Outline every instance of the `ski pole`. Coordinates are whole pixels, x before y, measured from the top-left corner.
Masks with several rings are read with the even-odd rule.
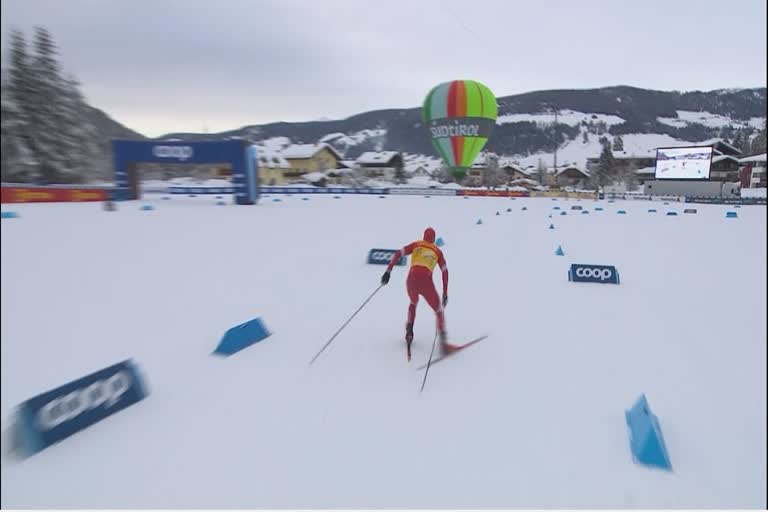
[[[363,303],[352,315],[336,332],[323,346],[317,354],[313,357],[309,363],[310,366],[330,344],[336,337],[349,323],[359,312],[373,297],[384,285],[380,284],[374,291]]]
[[[423,391],[426,382],[434,351],[436,345],[436,341],[438,336],[438,332],[436,332],[433,342],[432,348],[430,354],[425,371],[420,393]]]

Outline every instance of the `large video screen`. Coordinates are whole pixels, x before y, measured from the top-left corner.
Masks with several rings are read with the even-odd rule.
[[[703,147],[690,147],[658,148],[656,157],[655,176],[656,179],[709,179],[713,149],[710,145]]]

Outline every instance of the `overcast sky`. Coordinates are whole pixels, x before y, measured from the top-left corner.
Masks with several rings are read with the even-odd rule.
[[[8,32],[17,27],[31,37],[33,25],[48,27],[59,47],[63,66],[80,80],[88,101],[131,128],[152,137],[173,131],[222,131],[253,123],[343,118],[366,110],[418,106],[433,84],[468,77],[486,83],[498,97],[541,89],[587,88],[621,84],[664,90],[707,90],[730,87],[766,86],[766,0],[447,0],[27,0],[2,0],[2,60],[7,63]]]

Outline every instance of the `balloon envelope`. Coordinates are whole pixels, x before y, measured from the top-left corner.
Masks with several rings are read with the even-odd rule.
[[[493,93],[483,84],[470,80],[457,80],[439,84],[432,89],[425,99],[423,107],[423,119],[430,132],[432,141],[440,155],[455,177],[461,179],[486,143],[494,127],[497,116],[497,103]]]

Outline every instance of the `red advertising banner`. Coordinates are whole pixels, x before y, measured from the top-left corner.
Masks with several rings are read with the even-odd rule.
[[[108,197],[108,192],[104,189],[68,188],[26,187],[6,187],[4,186],[0,188],[0,203],[7,203],[48,202],[71,202],[94,201],[105,201]]]

